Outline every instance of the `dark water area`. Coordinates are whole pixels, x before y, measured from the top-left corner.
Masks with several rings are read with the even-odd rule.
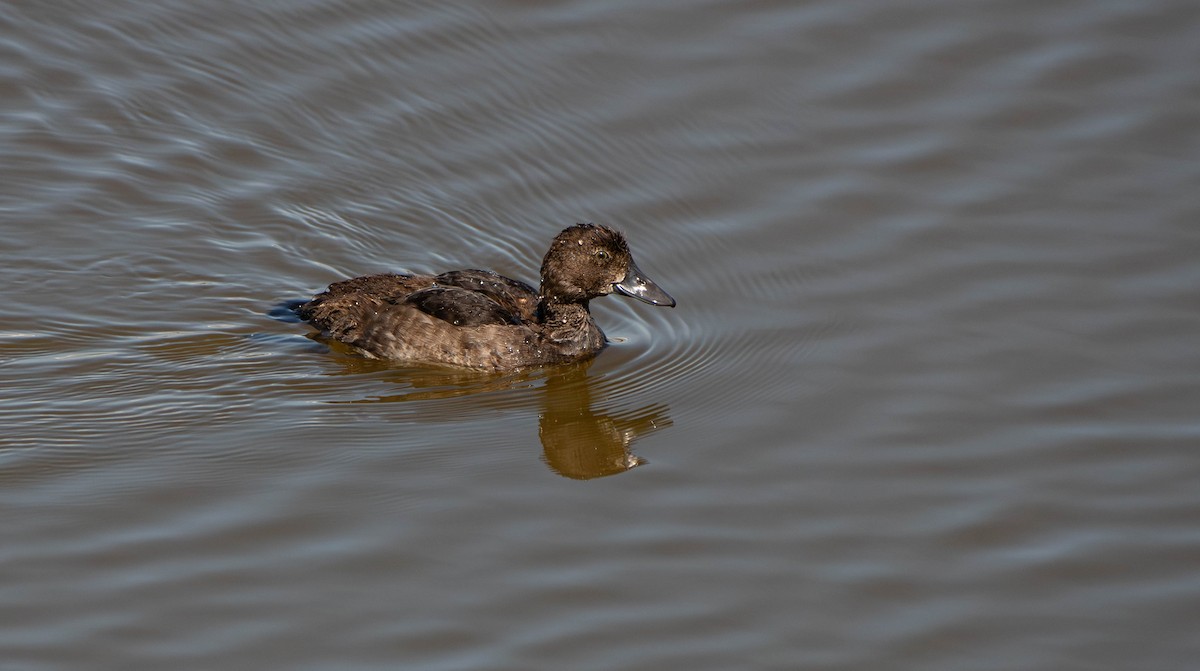
[[[50,2],[0,4],[0,669],[946,669],[1191,669],[1200,655],[1200,20],[1196,2],[477,2]],[[680,302],[672,311],[609,296],[592,306],[612,345],[588,364],[493,375],[415,369],[328,346],[282,307],[354,274],[484,267],[530,282],[553,234],[580,220],[624,229],[640,265]]]

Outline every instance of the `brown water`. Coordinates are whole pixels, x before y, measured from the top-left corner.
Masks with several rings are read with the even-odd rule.
[[[474,2],[89,2],[0,3],[0,598],[0,669],[688,669],[1159,670],[1195,668],[1200,655],[1200,13],[1196,2]],[[590,365],[492,377],[411,370],[329,350],[278,307],[355,273],[485,267],[529,281],[553,233],[579,220],[625,229],[640,265],[680,302],[672,311],[607,297],[593,306],[613,345]]]

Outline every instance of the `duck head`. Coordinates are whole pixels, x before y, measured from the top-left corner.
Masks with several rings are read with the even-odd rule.
[[[653,305],[675,307],[676,301],[659,287],[640,270],[633,259],[624,236],[619,232],[609,228],[592,224],[577,224],[566,229],[557,235],[543,260],[541,271],[541,294],[560,302],[586,303],[589,299],[617,292]]]

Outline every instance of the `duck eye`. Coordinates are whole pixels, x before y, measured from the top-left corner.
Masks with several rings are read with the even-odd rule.
[[[607,251],[601,250],[597,250],[595,253],[596,258],[600,260],[606,260],[610,257]]]

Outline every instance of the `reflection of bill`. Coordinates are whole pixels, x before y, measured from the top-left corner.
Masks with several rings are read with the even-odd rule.
[[[623,472],[647,462],[630,451],[630,446],[638,437],[671,425],[667,407],[660,404],[647,405],[635,410],[607,412],[592,399],[596,381],[587,376],[587,364],[571,367],[562,373],[548,375],[543,391],[543,407],[539,423],[539,433],[547,465],[559,475],[576,479],[590,479]]]

